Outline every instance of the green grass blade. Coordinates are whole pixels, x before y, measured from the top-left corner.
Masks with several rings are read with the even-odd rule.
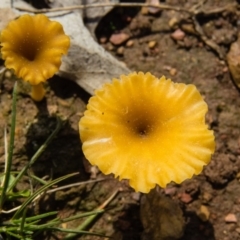
[[[30,230],[35,232],[34,237],[35,237],[41,233],[42,232],[47,230],[51,230],[51,228],[58,228],[54,226],[77,219],[85,217],[92,215],[95,215],[104,212],[103,208],[102,210],[97,210],[85,213],[78,214],[74,216],[69,217],[64,219],[56,218],[52,220],[45,224],[39,225],[35,225],[30,223],[25,225]],[[78,231],[80,230],[75,230]]]
[[[21,220],[20,227],[20,231],[23,236],[24,234],[24,228],[26,216],[27,209],[26,207],[23,211],[23,215],[22,213],[23,216]]]
[[[36,191],[35,191],[33,195],[32,195],[27,199],[26,200],[17,211],[12,218],[12,220],[20,218],[20,216],[24,210],[28,205],[29,204],[39,195],[43,193],[49,188],[54,185],[64,180],[73,176],[77,175],[79,173],[72,173],[74,174],[69,174],[62,177],[56,179],[43,186]]]
[[[8,230],[7,234],[14,237],[18,239],[23,239],[21,238],[23,237],[18,234],[13,233],[9,231]],[[9,237],[8,235],[8,239],[12,239]]]
[[[52,211],[54,212],[43,213],[45,214],[40,214],[36,216],[30,217],[25,218],[25,222],[29,222],[41,220],[44,218],[52,216],[58,214],[58,211]],[[22,220],[22,218],[19,219],[11,221],[16,224],[21,222]]]
[[[29,225],[29,228],[31,228],[31,230],[45,230],[47,228],[52,227],[56,225],[58,225],[62,223],[68,222],[73,220],[85,217],[92,215],[100,214],[101,213],[105,211],[103,210],[96,210],[94,211],[93,211],[85,213],[80,214],[67,218],[63,219],[59,219],[55,221],[51,221],[45,224],[37,225]]]
[[[47,181],[44,180],[34,175],[29,175],[29,177],[35,180],[43,185],[47,184]]]
[[[6,194],[8,190],[9,181],[11,172],[12,160],[13,153],[14,147],[15,130],[16,118],[16,110],[17,92],[17,82],[15,82],[13,90],[12,110],[11,126],[10,133],[10,142],[8,150],[8,153],[7,162],[5,162],[6,166],[5,176],[4,179],[3,188],[1,193],[0,204],[0,209],[2,209],[4,202],[6,198]]]

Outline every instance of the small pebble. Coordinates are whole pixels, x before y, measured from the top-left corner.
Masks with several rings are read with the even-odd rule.
[[[91,166],[90,169],[90,174],[91,172],[90,178],[92,179],[96,179],[97,177],[98,172],[99,174],[99,169],[95,166]]]
[[[229,213],[225,218],[225,222],[228,223],[236,223],[237,222],[237,218],[235,214],[231,213]]]
[[[219,60],[219,64],[223,65],[224,67],[226,64],[226,62],[222,60]]]
[[[58,110],[58,106],[56,105],[47,105],[47,108],[50,116],[51,115],[56,114],[56,113]]]
[[[183,29],[183,31],[188,33],[195,34],[196,34],[196,31],[194,25],[190,23],[186,23],[181,25],[181,29]]]
[[[148,12],[152,14],[156,14],[160,12],[160,8],[153,7],[149,7],[148,10]],[[147,2],[150,4],[155,5],[159,5],[159,0],[148,0]]]
[[[103,37],[105,36],[101,37],[100,37],[99,41],[102,45],[103,44],[107,42],[107,37]]]
[[[240,234],[240,228],[237,228],[234,230]]]
[[[236,176],[236,179],[240,179],[240,172],[238,172]]]
[[[180,29],[178,29],[174,31],[171,35],[171,37],[175,40],[183,40],[185,36],[185,33]]]
[[[169,71],[169,72],[171,76],[175,76],[177,73],[177,69],[175,68],[171,68]]]
[[[118,48],[116,52],[117,55],[119,56],[123,56],[124,54],[124,47],[122,46]]]
[[[171,67],[172,66],[164,65],[163,68],[165,70],[170,71]]]
[[[132,40],[128,40],[126,44],[126,47],[132,47],[134,45],[134,41]]]
[[[177,190],[176,187],[167,187],[169,188],[165,188],[164,191],[166,195],[174,196],[175,195]]]
[[[228,67],[227,66],[222,69],[222,70],[224,73],[228,72]]]
[[[173,17],[173,19],[172,17],[168,23],[169,27],[173,29],[177,27],[178,23],[178,19],[175,17]]]
[[[151,41],[148,43],[148,47],[151,49],[152,49],[156,46],[157,42],[155,41]]]
[[[11,78],[13,74],[12,73],[11,71],[7,70],[5,72],[5,77],[7,78]]]
[[[63,229],[67,229],[68,225],[67,227],[67,223],[62,223],[61,225]]]
[[[137,201],[139,201],[141,196],[141,193],[138,192],[134,192],[131,194],[132,198],[133,199]]]
[[[200,209],[198,213],[198,217],[204,222],[208,221],[210,214],[209,210],[208,209],[205,205],[201,205]]]
[[[183,194],[179,194],[181,195],[179,196],[181,201],[184,203],[188,204],[189,203],[193,200],[191,196],[192,195],[190,195],[186,193],[181,193]]]
[[[108,46],[105,48],[109,51],[114,51],[115,49],[115,47],[110,43],[106,45]]]
[[[142,7],[141,10],[141,14],[143,15],[147,15],[148,13],[148,8],[146,7]]]
[[[109,39],[112,44],[116,45],[120,45],[122,44],[130,38],[130,36],[128,34],[124,33],[115,33],[111,35],[110,39]]]
[[[208,203],[212,198],[213,197],[210,193],[206,192],[204,192],[202,196],[202,199],[204,203]]]

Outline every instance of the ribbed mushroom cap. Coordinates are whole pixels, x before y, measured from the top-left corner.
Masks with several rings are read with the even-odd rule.
[[[148,73],[132,73],[127,76],[121,76],[120,80],[115,79],[110,83],[105,84],[101,89],[96,91],[94,96],[90,98],[87,108],[79,124],[80,134],[84,154],[91,164],[98,166],[101,171],[106,174],[112,173],[121,179],[129,179],[129,184],[137,191],[147,193],[157,184],[164,188],[167,184],[172,181],[179,183],[201,172],[204,165],[208,164],[215,149],[215,145],[213,131],[209,130],[205,122],[205,115],[208,109],[207,105],[194,85],[187,85],[180,83],[174,83],[169,79],[162,77],[159,79]]]
[[[27,14],[21,16],[17,19],[10,22],[7,26],[1,33],[1,42],[2,50],[1,48],[2,57],[5,61],[5,66],[10,69],[14,70],[17,77],[21,78],[33,85],[36,85],[47,80],[51,77],[58,71],[61,64],[61,58],[63,54],[66,54],[70,45],[70,41],[69,37],[65,35],[62,25],[55,21],[50,21],[45,15],[41,14],[32,16]]]

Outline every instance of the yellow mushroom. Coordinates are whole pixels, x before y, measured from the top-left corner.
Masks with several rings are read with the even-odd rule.
[[[0,38],[1,42],[1,49],[2,57],[5,61],[6,68],[13,69],[17,77],[21,78],[31,84],[32,88],[31,97],[36,101],[41,101],[45,95],[45,90],[42,84],[44,82],[51,77],[58,71],[61,64],[61,58],[63,54],[66,54],[70,45],[70,41],[69,37],[65,35],[62,25],[55,21],[50,21],[45,15],[41,14],[32,16],[27,14],[21,16],[17,19],[9,22],[5,29],[2,30]]]
[[[121,76],[120,80],[115,79],[110,83],[105,84],[101,89],[96,91],[94,96],[90,98],[87,108],[79,123],[80,135],[84,154],[91,164],[98,166],[101,171],[106,174],[112,173],[121,179],[129,179],[129,184],[137,191],[147,193],[157,184],[164,188],[167,184],[172,181],[179,183],[201,172],[204,165],[208,164],[215,149],[215,144],[213,131],[209,130],[205,122],[205,115],[208,109],[207,105],[194,85],[187,85],[180,83],[174,83],[169,79],[162,77],[159,79],[149,73],[139,72]]]

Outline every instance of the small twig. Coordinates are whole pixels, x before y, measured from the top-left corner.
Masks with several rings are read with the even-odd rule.
[[[18,210],[22,205],[18,206],[12,209],[8,210],[1,210],[1,213],[8,214],[12,213]]]
[[[6,69],[3,65],[2,67],[1,65],[0,74],[3,74]]]
[[[79,5],[70,6],[54,8],[33,9],[21,7],[17,7],[17,5],[15,8],[21,11],[24,11],[34,13],[46,13],[50,12],[67,11],[82,10],[91,8],[108,7],[152,7],[157,8],[163,10],[173,10],[179,12],[185,12],[193,16],[201,15],[208,16],[221,13],[229,10],[238,8],[239,6],[237,3],[231,4],[226,5],[226,6],[213,9],[209,10],[203,10],[202,5],[207,1],[205,0],[202,1],[190,9],[188,9],[180,7],[172,6],[165,4],[160,4],[138,3],[99,3],[95,4]]]
[[[153,7],[158,8],[164,10],[172,10],[190,13],[191,15],[191,12],[187,9],[179,7],[167,5],[165,4],[157,4],[139,3],[99,3],[95,4],[79,5],[63,7],[47,9],[48,8],[38,9],[32,9],[20,7],[17,7],[15,8],[21,11],[25,11],[35,13],[45,13],[49,12],[66,11],[71,11],[79,9],[83,9],[105,7]]]
[[[192,12],[196,12],[200,9],[202,9],[202,7],[205,3],[207,0],[202,0],[200,1],[196,4],[189,10]]]
[[[215,8],[208,10],[203,10],[202,8],[198,9],[197,9],[193,11],[194,15],[202,15],[206,17],[207,16],[209,17],[210,16],[223,13],[223,12],[235,10],[239,8],[239,4],[235,3],[231,4],[229,4],[225,6],[217,8]]]
[[[61,190],[68,188],[69,188],[82,185],[86,184],[99,182],[102,181],[107,180],[107,178],[104,179],[92,180],[81,182],[71,184],[60,187],[55,188],[47,191],[46,193],[51,193]]]
[[[202,41],[214,51],[215,51],[218,56],[221,59],[225,59],[224,54],[218,44],[217,44],[206,36],[202,28],[198,22],[195,17],[191,18],[193,19],[193,24],[194,22],[195,29]]]

